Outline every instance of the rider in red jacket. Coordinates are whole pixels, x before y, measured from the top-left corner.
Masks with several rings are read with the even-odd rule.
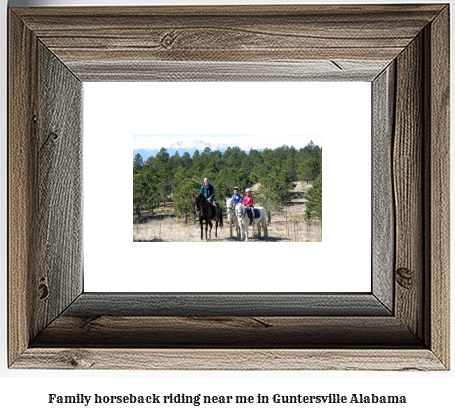
[[[250,218],[250,224],[252,224],[254,220],[254,209],[253,202],[254,204],[253,198],[251,195],[251,189],[247,188],[246,191],[247,195],[244,197],[243,201],[243,205],[247,207],[250,211],[252,216]]]

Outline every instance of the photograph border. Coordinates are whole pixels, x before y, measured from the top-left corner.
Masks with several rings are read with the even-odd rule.
[[[10,368],[85,369],[170,369],[339,370],[449,370],[449,194],[449,4],[396,5],[107,7],[9,8],[8,71],[8,362]],[[372,83],[373,156],[372,161],[372,293],[243,294],[119,294],[85,293],[83,286],[82,180],[82,83],[89,81],[364,81]]]

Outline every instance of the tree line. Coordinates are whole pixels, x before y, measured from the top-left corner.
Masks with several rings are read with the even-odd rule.
[[[153,213],[154,209],[171,201],[173,202],[175,215],[188,221],[189,217],[195,213],[192,195],[200,190],[204,177],[208,177],[216,192],[216,201],[225,209],[225,198],[232,197],[234,185],[238,187],[242,196],[247,188],[259,183],[258,189],[254,195],[255,205],[260,205],[266,209],[270,221],[271,213],[282,213],[284,205],[293,198],[294,180],[313,182],[313,187],[305,195],[308,201],[307,206],[306,219],[310,221],[314,219],[322,221],[322,149],[311,141],[305,147],[298,150],[293,147],[283,146],[273,150],[267,148],[261,151],[252,149],[248,152],[242,150],[238,147],[229,147],[223,152],[206,147],[201,153],[197,149],[192,156],[186,151],[181,157],[177,150],[172,157],[164,147],[155,155],[144,160],[138,152],[133,159],[133,205],[140,220],[142,209],[148,209]]]

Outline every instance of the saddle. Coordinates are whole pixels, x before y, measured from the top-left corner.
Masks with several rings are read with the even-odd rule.
[[[215,216],[216,212],[213,205],[209,205],[212,207],[212,213],[210,219],[213,219]],[[216,208],[219,213],[220,211],[220,207],[218,203],[216,202],[215,201]]]
[[[259,219],[260,217],[260,211],[258,209],[252,208],[254,209],[255,219]],[[251,208],[247,208],[247,214],[250,220],[252,220],[252,213]]]

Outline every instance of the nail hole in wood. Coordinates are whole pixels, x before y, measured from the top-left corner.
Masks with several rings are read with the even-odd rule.
[[[402,287],[406,289],[410,289],[413,286],[414,278],[413,272],[406,268],[398,268],[396,274],[396,280],[398,284]]]
[[[53,132],[52,131],[49,135],[49,139],[53,142],[54,142],[58,141],[59,137],[59,135],[57,133]]]
[[[169,32],[171,33],[166,33],[161,40],[160,43],[161,46],[166,49],[170,49],[176,38],[177,37],[174,32]]]
[[[49,289],[47,284],[43,282],[41,282],[38,288],[39,296],[39,297],[41,300],[45,300],[49,295]]]

